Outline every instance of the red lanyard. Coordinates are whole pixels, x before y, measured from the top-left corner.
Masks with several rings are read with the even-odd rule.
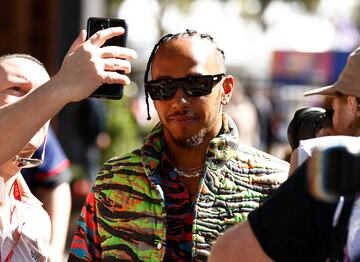
[[[6,257],[4,261],[5,262],[10,262],[15,250],[15,249],[19,242],[21,235],[21,231],[18,227],[14,233],[15,243],[8,255]],[[12,186],[13,188],[13,194],[15,199],[21,201],[21,194],[19,186],[17,180],[15,180]],[[10,225],[12,222],[12,217],[15,209],[15,205],[13,209],[14,210],[10,210]],[[2,260],[1,255],[1,251],[0,254],[0,261]]]
[[[9,253],[6,257],[4,261],[5,262],[10,262],[15,250],[15,249],[17,246],[19,242],[21,235],[21,230],[19,230],[17,229],[15,233],[17,234],[15,235],[16,241],[14,245]],[[1,252],[0,255],[0,260],[2,259],[1,256]]]
[[[21,195],[20,188],[18,184],[18,182],[16,179],[13,184],[13,194],[15,199],[19,201],[21,201]]]

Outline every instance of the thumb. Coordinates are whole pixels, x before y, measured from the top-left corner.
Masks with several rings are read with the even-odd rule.
[[[85,42],[86,38],[86,30],[81,30],[80,34],[78,36],[74,41],[71,46],[67,54],[68,55],[72,53],[80,46]]]

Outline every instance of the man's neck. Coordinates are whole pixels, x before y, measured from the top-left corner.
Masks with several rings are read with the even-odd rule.
[[[6,196],[9,196],[14,184],[15,179],[16,181],[17,175],[14,176],[9,178],[5,181],[6,180],[2,177],[0,177],[0,206],[3,205],[4,201],[6,200]]]
[[[189,148],[183,147],[175,143],[175,142],[169,134],[164,131],[164,137],[168,152],[171,159],[174,164],[176,168],[187,169],[197,167],[204,164],[206,157],[206,153],[210,142],[220,131],[222,126],[221,115],[219,115],[219,119],[215,122],[213,127],[203,138],[203,140],[198,146]]]
[[[200,166],[203,165],[206,157],[206,153],[208,146],[208,142],[206,141],[194,148],[187,148],[181,147],[177,145],[172,141],[166,141],[167,149],[169,153],[169,158],[170,156],[171,160],[175,166],[176,167],[180,169],[187,169]]]
[[[8,193],[16,179],[19,172],[20,172],[20,168],[19,168],[14,164],[12,160],[10,160],[0,165],[0,175],[3,179],[5,184],[6,190]]]
[[[17,178],[17,175],[15,175],[11,177],[6,181],[5,182],[6,188],[6,192],[9,193],[13,186],[14,182]]]

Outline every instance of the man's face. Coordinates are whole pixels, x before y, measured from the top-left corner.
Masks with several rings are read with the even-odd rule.
[[[0,107],[17,101],[30,92],[49,80],[49,77],[45,69],[36,63],[28,59],[22,58],[10,58],[0,62]],[[44,140],[46,132],[46,128],[42,128],[31,140],[21,153],[25,157],[30,156],[33,152]],[[37,117],[35,116],[23,116],[26,117]]]
[[[220,82],[214,85],[211,94],[198,97],[188,97],[180,87],[173,98],[166,100],[155,100],[154,104],[160,119],[164,126],[164,134],[166,141],[174,143],[178,146],[185,148],[192,148],[197,146],[203,142],[208,141],[215,136],[221,127],[221,112],[222,110],[221,99],[224,95],[223,84],[226,79],[222,79]],[[214,75],[222,73],[219,67],[216,50],[208,41],[195,38],[180,38],[161,45],[154,57],[152,65],[152,80],[174,79],[198,75]]]
[[[334,111],[333,118],[332,117],[333,127],[334,131],[339,134],[344,135],[351,135],[352,125],[354,123],[356,116],[357,115],[353,113],[352,108],[347,96],[334,96],[332,102],[332,107]]]

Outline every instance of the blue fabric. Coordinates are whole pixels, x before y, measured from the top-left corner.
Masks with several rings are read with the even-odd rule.
[[[26,181],[30,187],[35,186],[53,186],[70,180],[71,174],[67,169],[70,165],[69,161],[62,148],[52,128],[49,127],[47,138],[45,156],[44,163],[37,167],[24,169],[21,171]],[[38,158],[40,160],[43,149],[43,145],[41,145],[39,149],[35,152],[33,158]]]

